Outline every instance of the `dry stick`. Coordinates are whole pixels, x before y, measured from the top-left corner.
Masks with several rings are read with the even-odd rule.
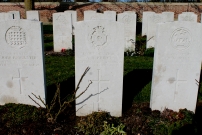
[[[91,68],[87,67],[84,72],[79,81],[79,83],[78,83],[76,88],[74,92],[72,97],[74,97],[74,96],[79,88],[79,86],[83,78],[90,69]],[[67,96],[63,99],[64,100]]]
[[[28,95],[30,99],[36,103],[37,105],[41,107],[42,106],[38,104],[40,103],[38,103],[32,98]]]
[[[52,120],[53,118],[55,122],[59,114],[63,111],[64,111],[65,107],[64,107],[65,105],[70,103],[80,97],[89,87],[92,83],[91,79],[90,82],[84,91],[81,93],[76,97],[67,102],[65,102],[62,104],[61,105],[60,94],[60,84],[57,84],[57,89],[55,94],[51,102],[51,106],[49,108],[47,104],[45,104],[45,103],[40,96],[37,97],[36,95],[32,93],[32,96],[33,94],[35,98],[39,100],[46,106],[48,113],[46,115],[51,117]],[[58,95],[58,101],[60,105],[60,108],[58,112],[55,116],[55,118],[52,117],[54,116],[50,113],[54,106],[56,102],[57,97]],[[73,94],[73,96],[74,96],[79,88],[79,86],[83,78],[89,70],[91,68],[87,67],[84,72],[80,79],[75,91]],[[32,99],[35,103],[41,107],[35,100],[28,95],[30,99]]]
[[[79,88],[79,86],[83,78],[90,69],[90,67],[87,67],[80,79],[78,84],[77,85],[76,89],[74,93],[75,94]]]
[[[58,112],[55,116],[55,118],[54,120],[55,122],[59,114],[65,110],[65,106],[64,108],[65,105],[70,103],[78,98],[86,91],[87,91],[87,90],[92,83],[91,79],[90,82],[84,91],[78,95],[78,96],[67,102],[65,101],[61,106],[60,97],[59,98],[60,108]],[[89,70],[91,68],[87,67],[82,76],[81,79],[80,79],[76,89],[77,91],[78,89],[77,88],[79,88],[79,84],[80,84],[83,78]],[[75,94],[76,93],[72,94],[75,95]]]
[[[153,35],[151,38],[146,41],[148,41],[154,37]]]

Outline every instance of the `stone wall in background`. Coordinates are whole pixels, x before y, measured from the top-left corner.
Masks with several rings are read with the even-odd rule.
[[[145,3],[141,2],[137,3],[137,2],[126,3],[118,2],[105,2],[97,3],[83,2],[69,3],[49,2],[35,2],[35,10],[38,10],[40,15],[40,20],[45,23],[52,23],[52,14],[56,12],[63,12],[66,10],[76,10],[77,12],[77,20],[80,21],[84,19],[83,14],[85,10],[99,10],[99,12],[103,12],[107,10],[112,10],[117,12],[117,14],[126,11],[136,11],[137,15],[137,21],[141,21],[143,11],[152,11],[158,13],[169,11],[174,12],[175,18],[177,18],[178,14],[180,14],[183,12],[193,12],[198,15],[198,22],[200,22],[201,17],[200,12],[202,9],[202,3],[159,3],[149,2]],[[0,3],[0,12],[16,11],[20,11],[22,19],[23,18],[25,18],[24,2],[16,3],[18,2],[14,3]]]

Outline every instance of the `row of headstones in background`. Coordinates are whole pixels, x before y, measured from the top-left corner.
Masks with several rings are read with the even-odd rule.
[[[125,32],[124,39],[125,37],[125,43],[124,51],[133,51],[135,50],[136,32],[136,21],[137,15],[136,17],[136,12],[132,11],[124,11],[123,13],[117,14],[117,22],[120,22],[124,24]],[[88,10],[86,11],[84,11],[84,21],[91,20],[105,20],[116,21],[116,12],[114,11],[104,11],[104,13],[97,13],[96,11]]]
[[[151,92],[150,107],[154,110],[158,110],[162,111],[166,108],[171,109],[175,111],[179,111],[179,109],[187,108],[189,110],[195,112],[198,90],[201,67],[202,55],[202,37],[201,39],[202,31],[202,25],[201,23],[186,21],[177,21],[173,22],[159,23],[157,27],[157,32],[155,49],[154,58],[153,68],[152,87]]]
[[[75,29],[75,24],[77,21],[77,13],[76,11],[68,10],[64,12],[53,13],[53,35],[54,47],[54,52],[61,52],[62,49],[73,49],[72,44],[72,35],[74,35]]]
[[[8,12],[1,12],[0,15],[0,21],[5,21],[15,19],[21,19],[20,15],[20,11],[10,11]],[[39,12],[37,11],[26,11],[26,17],[28,20],[32,20],[39,21]]]
[[[34,100],[38,100],[31,94],[33,93],[38,96],[39,96],[45,101],[45,89],[44,70],[44,66],[43,47],[42,22],[22,19],[16,19],[14,20],[0,21],[1,30],[0,31],[0,39],[1,43],[0,45],[1,49],[0,54],[0,75],[1,73],[0,80],[0,104],[2,105],[6,103],[16,103],[27,104],[31,105],[38,106],[35,102],[31,100],[30,95]],[[45,106],[41,102],[37,102],[42,106]]]
[[[107,20],[116,21],[116,12],[114,11],[104,11],[104,13],[98,13],[95,11],[91,10],[88,10],[84,11],[84,21],[91,20],[101,20],[99,19],[103,20]]]
[[[174,21],[174,12],[166,12],[158,13],[158,14],[154,12],[143,12],[142,27],[142,36],[147,35],[147,40],[146,47],[148,48],[152,48],[155,46],[156,38],[155,40],[156,36],[156,31],[157,23],[164,22]]]
[[[5,21],[15,19],[20,19],[20,12],[18,11],[10,11],[8,12],[1,12],[0,15],[0,21]]]
[[[76,100],[76,115],[81,116],[89,114],[95,111],[107,111],[113,116],[121,116],[122,108],[123,65],[124,61],[124,24],[122,23],[104,20],[99,20],[95,21],[86,21],[76,22],[75,33],[75,61],[76,85],[87,66],[91,68],[84,77],[76,94],[77,96],[86,89],[91,80],[93,82],[85,93]],[[200,75],[202,51],[202,24],[194,22],[176,21],[178,22],[168,22],[158,24],[157,29],[156,44],[155,48],[151,96],[150,107],[154,110],[158,110],[162,111],[166,108],[176,111],[185,108],[194,112],[196,104],[198,89],[198,83]],[[22,103],[37,106],[28,96],[34,98],[31,93],[41,97],[45,102],[44,66],[42,32],[42,23],[38,21],[24,20],[10,20],[0,22],[1,29],[0,34],[1,48],[0,55],[0,81],[0,85],[2,89],[0,89],[0,104],[11,103]],[[39,102],[42,106],[44,105]]]
[[[142,36],[147,35],[147,43],[146,47],[149,48],[154,48],[156,43],[155,34],[156,36],[156,29],[157,23],[165,22],[174,21],[174,12],[162,12],[161,14],[148,11],[150,12],[143,12],[142,27]],[[178,15],[178,21],[186,21],[197,22],[197,15],[192,12],[183,12],[183,13]]]

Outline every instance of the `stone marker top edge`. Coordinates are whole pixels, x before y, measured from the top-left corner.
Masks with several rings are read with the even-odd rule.
[[[163,22],[157,23],[160,25],[172,23],[173,24],[174,23],[183,23],[181,22],[185,23],[189,23],[193,24],[193,23],[198,24],[202,24],[198,22],[184,21],[170,21],[168,22]],[[187,24],[189,25],[191,24]],[[176,24],[174,24],[174,25],[175,25]]]
[[[101,19],[99,20],[89,20],[77,21],[76,24],[82,23],[85,22],[98,22],[98,23],[102,21],[107,22],[111,23],[109,22],[113,23],[117,23],[122,24],[124,23],[120,22],[109,20]]]
[[[24,22],[37,23],[43,24],[43,22],[39,21],[35,21],[27,19],[14,19],[10,20],[0,21],[0,23],[11,22]]]

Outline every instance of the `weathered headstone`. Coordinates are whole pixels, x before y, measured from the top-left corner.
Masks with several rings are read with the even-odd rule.
[[[156,14],[156,13],[148,17],[148,24],[147,31],[148,29],[147,34],[147,43],[146,47],[149,48],[154,48],[156,43],[156,38],[155,40],[156,36],[155,38],[156,34],[156,28],[158,23],[165,22],[173,21],[174,20],[174,16],[172,15],[175,15],[171,12],[164,12],[160,14]]]
[[[116,12],[114,11],[104,11],[104,19],[114,21],[116,21]]]
[[[125,51],[133,51],[135,50],[136,34],[136,13],[134,12],[126,12],[118,14],[118,22],[124,23],[125,33]]]
[[[76,94],[77,96],[86,89],[91,80],[92,83],[84,94],[76,100],[76,116],[82,116],[87,115],[95,111],[105,111],[109,112],[113,116],[121,116],[122,112],[122,96],[123,74],[123,69],[124,47],[124,25],[121,23],[113,21],[99,20],[95,21],[85,21],[77,22],[76,26],[75,35],[75,68],[76,84],[78,84],[80,78],[87,67],[90,67],[90,69],[84,77]]]
[[[154,14],[156,12],[147,11],[145,12],[143,12],[142,23],[142,36],[143,36],[147,35],[147,31],[148,21],[148,17]]]
[[[91,10],[88,10],[84,11],[84,21],[88,20],[92,20],[92,17],[96,15],[98,13],[95,11]]]
[[[10,11],[8,12],[13,14],[13,19],[20,19],[20,11]]]
[[[191,111],[195,112],[195,108],[197,99],[198,88],[199,84],[198,83],[200,77],[202,54],[202,37],[201,39],[202,31],[202,25],[198,23],[190,22],[183,22],[178,21],[174,22],[163,23],[159,24],[157,30],[157,40],[155,48],[154,61],[152,82],[151,99],[150,103],[150,107],[154,110],[158,110],[162,111],[166,108],[171,109],[175,111],[186,108]]]
[[[54,13],[53,16],[53,33],[54,39],[53,37],[54,43],[54,52],[61,52],[62,49],[72,49],[72,27],[71,14],[63,13]]]
[[[40,20],[39,13],[38,11],[26,11],[26,18],[29,20],[35,21],[39,21]]]
[[[192,12],[183,12],[183,13],[178,15],[178,21],[186,21],[197,22],[197,15]]]
[[[25,20],[10,20],[8,21],[4,21],[0,22],[1,29],[0,32],[0,39],[1,43],[0,45],[1,49],[0,54],[0,86],[1,87],[0,92],[0,104],[2,105],[6,103],[18,103],[27,104],[31,105],[38,106],[35,102],[31,100],[28,96],[30,96],[42,106],[45,106],[33,96],[32,93],[36,95],[41,97],[45,101],[45,91],[44,70],[44,66],[42,32],[42,23],[40,22]]]
[[[11,13],[7,13],[4,12],[0,13],[0,21],[2,21],[13,20],[13,14]]]
[[[71,13],[72,27],[72,34],[74,35],[75,28],[75,24],[77,21],[77,11],[69,10],[67,10],[63,13]]]

